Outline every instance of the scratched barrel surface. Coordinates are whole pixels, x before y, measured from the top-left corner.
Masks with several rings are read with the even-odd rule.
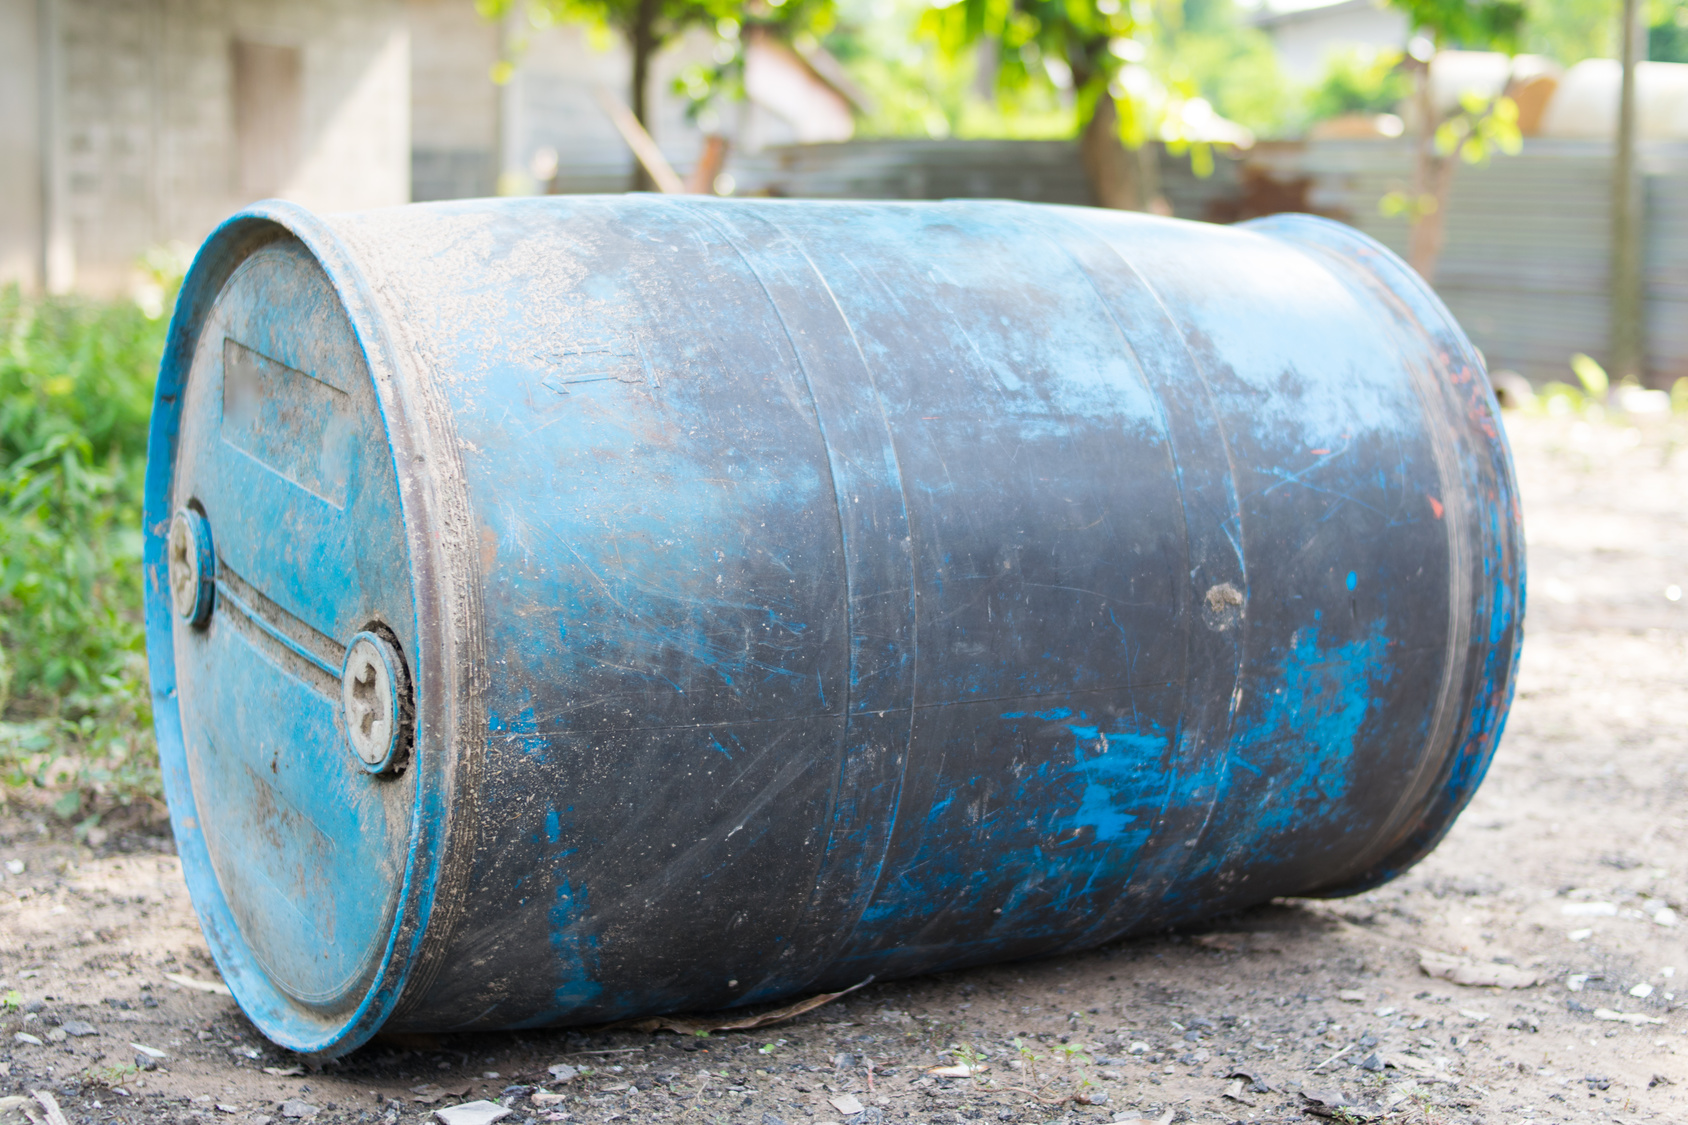
[[[1441,304],[1394,256],[1348,228],[1302,216],[1221,227],[1110,212],[993,202],[894,205],[627,197],[461,202],[321,218],[282,203],[243,211],[211,236],[185,282],[158,385],[147,490],[147,623],[156,720],[174,829],[198,915],[226,981],[258,1026],[283,1045],[332,1056],[387,1030],[514,1028],[733,1006],[894,976],[1076,949],[1289,894],[1346,894],[1387,880],[1432,849],[1479,783],[1505,721],[1518,654],[1524,576],[1517,490],[1480,359]]]

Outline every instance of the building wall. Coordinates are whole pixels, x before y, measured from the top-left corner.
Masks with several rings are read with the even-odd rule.
[[[491,71],[499,56],[499,29],[478,16],[472,3],[461,0],[408,0],[411,39],[412,197],[417,201],[494,195],[498,168],[496,153],[499,111],[499,90],[491,81]]]
[[[135,280],[135,261],[151,246],[176,241],[196,246],[222,218],[259,195],[275,194],[324,211],[401,203],[409,200],[409,30],[403,0],[44,0],[36,10],[51,12],[57,27],[58,80],[36,81],[37,96],[57,104],[55,135],[34,137],[35,160],[58,155],[58,172],[43,215],[27,219],[27,240],[39,248],[49,242],[52,215],[64,217],[57,286],[104,294],[124,293]],[[243,172],[234,96],[237,44],[255,44],[264,58],[292,55],[297,61],[296,137],[262,191]],[[40,284],[35,269],[22,269],[9,232],[0,253],[0,278]],[[17,9],[30,0],[1,0],[0,19],[17,22]],[[8,167],[6,210],[15,197]]]
[[[582,192],[627,190],[633,170],[633,156],[601,106],[597,91],[601,87],[625,103],[630,101],[631,56],[617,35],[595,36],[578,24],[537,30],[517,20],[502,29],[478,20],[471,0],[409,0],[412,41],[414,199],[423,200],[537,191]],[[715,39],[695,29],[655,57],[647,95],[652,110],[650,132],[670,163],[684,175],[701,154],[704,132],[686,116],[687,101],[672,90],[684,66],[709,62]],[[740,153],[795,140],[795,130],[776,115],[750,105],[731,105],[714,125]],[[490,82],[490,69],[499,56],[500,35],[521,43],[514,77],[501,89]],[[533,173],[545,170],[550,152],[557,156],[555,179],[546,183]]]
[[[1400,49],[1407,41],[1409,30],[1408,18],[1397,9],[1384,7],[1372,0],[1339,0],[1338,3],[1260,17],[1256,22],[1272,38],[1284,74],[1296,82],[1310,83],[1319,80],[1330,54],[1357,47],[1376,49]]]
[[[42,250],[41,167],[38,132],[41,110],[39,99],[39,64],[38,0],[0,0],[0,106],[5,108],[0,114],[0,284],[14,280],[36,289],[43,283],[40,272]]]

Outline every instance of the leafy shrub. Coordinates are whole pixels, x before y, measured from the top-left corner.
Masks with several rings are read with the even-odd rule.
[[[1394,111],[1398,104],[1412,93],[1412,79],[1399,67],[1403,57],[1399,51],[1351,48],[1327,56],[1322,77],[1308,94],[1307,106],[1310,119],[1317,121],[1354,113],[1374,114]]]
[[[167,325],[162,317],[149,317],[133,304],[101,303],[75,298],[29,299],[14,288],[0,290],[0,728],[0,779],[9,791],[41,791],[66,819],[109,803],[158,798],[159,786],[144,659],[141,602],[141,500],[151,394]]]

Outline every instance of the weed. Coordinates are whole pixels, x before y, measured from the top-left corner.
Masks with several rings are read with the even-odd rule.
[[[1025,1072],[1034,1085],[1037,1081],[1036,1062],[1042,1058],[1034,1053],[1032,1049],[1019,1038],[1015,1038],[1012,1042],[1018,1053]]]
[[[86,1071],[86,1076],[89,1081],[108,1087],[117,1087],[138,1074],[138,1068],[132,1064],[117,1064],[108,1066],[92,1067]]]
[[[968,1069],[970,1076],[976,1076],[983,1067],[986,1057],[982,1051],[972,1045],[964,1045],[951,1048],[949,1054]]]
[[[166,325],[133,306],[66,298],[31,301],[14,287],[0,290],[0,784],[6,796],[31,794],[65,820],[79,820],[83,838],[98,825],[87,818],[107,806],[157,800],[160,789],[144,661],[140,510],[152,389]]]
[[[1082,1053],[1083,1048],[1076,1044],[1064,1044],[1057,1048],[1064,1057],[1064,1061],[1070,1065],[1075,1063],[1082,1064],[1090,1063],[1090,1059]]]

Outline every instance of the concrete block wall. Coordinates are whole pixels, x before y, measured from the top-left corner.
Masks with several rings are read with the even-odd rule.
[[[478,16],[473,5],[462,0],[408,0],[411,41],[411,130],[412,198],[421,201],[494,195],[498,170],[496,150],[499,129],[500,89],[491,81],[491,72],[500,55],[499,28]]]
[[[0,280],[108,295],[127,293],[136,280],[135,262],[149,247],[177,240],[195,247],[221,219],[253,199],[241,186],[234,102],[234,43],[242,41],[296,50],[299,63],[298,152],[272,193],[325,211],[403,203],[409,199],[410,69],[408,23],[404,0],[0,0],[0,51],[34,42],[32,74],[15,73],[0,60],[0,85],[18,87],[26,109],[0,126]],[[51,128],[29,130],[29,120],[51,122]]]
[[[409,0],[412,32],[413,196],[418,201],[488,195],[498,191],[618,192],[629,187],[634,158],[601,106],[596,91],[600,86],[624,102],[630,101],[631,56],[617,34],[595,35],[579,24],[536,29],[517,17],[501,28],[479,20],[469,0]],[[687,100],[674,92],[675,80],[687,65],[709,62],[717,45],[713,35],[695,27],[653,58],[647,94],[652,118],[649,131],[669,162],[684,176],[702,151],[704,131],[687,117]],[[713,129],[727,136],[735,152],[746,152],[796,139],[791,125],[763,108],[738,102],[727,106]],[[496,88],[488,78],[503,43],[511,44],[518,64],[509,84]],[[534,156],[547,150],[557,154],[556,176],[548,185],[536,182]]]
[[[0,106],[5,108],[0,114],[0,284],[12,279],[38,289],[44,282],[40,276],[43,247],[39,130],[41,110],[37,97],[39,82],[39,53],[38,0],[0,0]]]

